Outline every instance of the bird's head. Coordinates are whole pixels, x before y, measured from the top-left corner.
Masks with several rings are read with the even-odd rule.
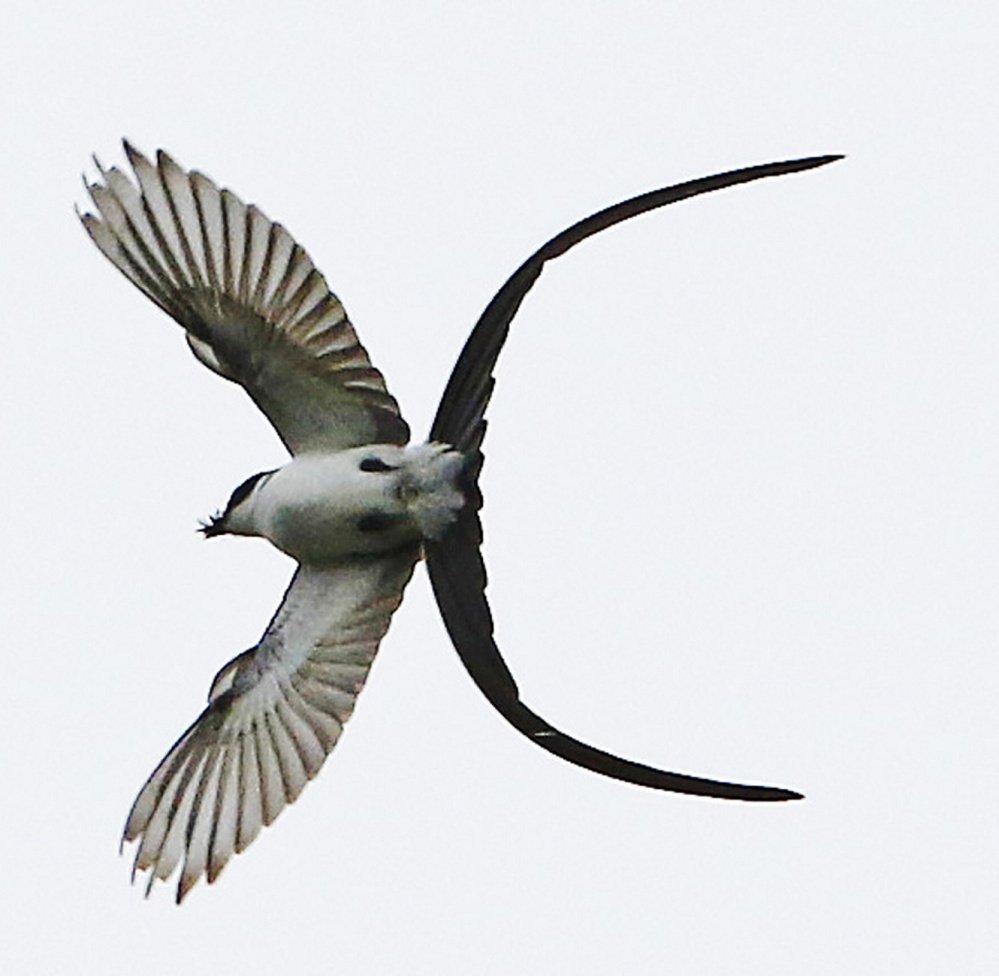
[[[201,522],[199,530],[207,539],[225,534],[248,535],[257,535],[254,514],[254,500],[255,492],[274,471],[264,471],[249,477],[234,490],[224,510],[213,515]]]

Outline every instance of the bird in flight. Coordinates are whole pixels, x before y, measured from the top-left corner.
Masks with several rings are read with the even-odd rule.
[[[127,819],[121,843],[138,841],[133,871],[148,871],[147,895],[155,880],[167,880],[182,863],[176,895],[178,904],[203,874],[211,884],[234,853],[242,852],[318,772],[342,732],[417,561],[424,556],[444,624],[470,677],[504,718],[533,742],[570,762],[614,778],[667,791],[750,801],[777,801],[801,798],[788,789],[721,782],[657,769],[595,749],[554,728],[524,704],[494,640],[481,546],[479,474],[494,367],[518,308],[547,262],[607,227],[664,205],[737,184],[822,166],[842,157],[820,156],[753,166],[652,191],[593,214],[552,238],[521,265],[487,305],[458,358],[425,443],[410,444],[410,429],[357,337],[343,306],[307,254],[284,227],[198,171],[185,171],[163,150],[151,161],[125,141],[124,150],[135,176],[96,163],[100,177],[86,186],[96,211],[79,216],[97,247],[131,282],[181,325],[194,356],[215,373],[242,386],[271,423],[292,457],[283,467],[255,474],[237,487],[223,510],[202,526],[205,536],[261,536],[298,562],[292,581],[258,644],[235,657],[215,674],[204,710],[173,745],[140,790]]]

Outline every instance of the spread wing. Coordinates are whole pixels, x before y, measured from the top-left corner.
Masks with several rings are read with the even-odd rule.
[[[410,432],[380,373],[372,366],[341,304],[307,254],[280,225],[197,171],[185,172],[165,151],[158,152],[155,165],[126,142],[125,149],[138,185],[118,168],[100,169],[100,182],[87,185],[98,214],[82,214],[83,225],[102,252],[126,277],[184,327],[194,355],[216,373],[243,386],[293,454],[316,450],[336,450],[373,443],[407,443]]]
[[[177,891],[178,903],[205,872],[211,884],[234,853],[239,853],[297,797],[309,779],[314,777],[339,739],[418,557],[418,545],[386,556],[355,559],[321,569],[300,566],[260,643],[232,660],[217,675],[210,689],[208,706],[169,751],[142,788],[130,811],[122,841],[139,841],[133,870],[150,871],[147,894],[155,879],[166,880],[183,860]]]
[[[487,306],[463,348],[444,393],[431,430],[430,439],[450,443],[470,457],[466,470],[468,503],[442,540],[425,542],[428,572],[447,630],[470,676],[502,716],[530,740],[568,761],[612,778],[663,790],[733,799],[764,801],[801,798],[799,794],[785,789],[720,782],[656,769],[593,748],[557,730],[520,701],[518,690],[494,640],[492,616],[485,593],[486,573],[481,554],[482,531],[478,513],[483,500],[476,484],[483,462],[481,447],[486,428],[485,412],[494,388],[493,372],[513,318],[547,261],[554,259],[587,238],[615,224],[667,204],[740,183],[818,167],[843,157],[823,156],[761,165],[719,174],[643,194],[593,214],[549,240],[514,272]]]

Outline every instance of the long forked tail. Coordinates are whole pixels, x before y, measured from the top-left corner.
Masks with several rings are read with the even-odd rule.
[[[453,445],[468,457],[465,471],[467,504],[442,540],[426,542],[427,564],[431,582],[446,628],[467,671],[485,696],[511,725],[540,746],[570,762],[612,778],[667,791],[749,801],[776,801],[802,798],[800,793],[780,788],[720,782],[662,770],[626,760],[584,744],[554,728],[520,701],[518,689],[493,638],[493,622],[485,592],[487,578],[481,554],[482,531],[478,514],[483,502],[477,485],[483,462],[481,447],[486,427],[485,412],[494,388],[493,370],[519,306],[547,263],[576,244],[606,228],[640,214],[694,196],[757,179],[815,168],[843,158],[835,154],[759,165],[690,181],[637,196],[591,215],[552,238],[522,264],[495,295],[472,330],[448,382],[431,429],[430,439]]]

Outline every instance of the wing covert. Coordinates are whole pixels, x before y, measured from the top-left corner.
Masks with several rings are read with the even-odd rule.
[[[81,214],[81,220],[96,245],[128,279],[184,327],[195,357],[220,375],[243,386],[293,454],[319,449],[335,450],[371,443],[407,443],[410,432],[379,371],[373,367],[341,304],[307,254],[283,227],[197,171],[185,172],[166,152],[158,151],[155,165],[126,142],[124,146],[138,185],[120,169],[99,167],[101,182],[86,184],[98,214]]]

